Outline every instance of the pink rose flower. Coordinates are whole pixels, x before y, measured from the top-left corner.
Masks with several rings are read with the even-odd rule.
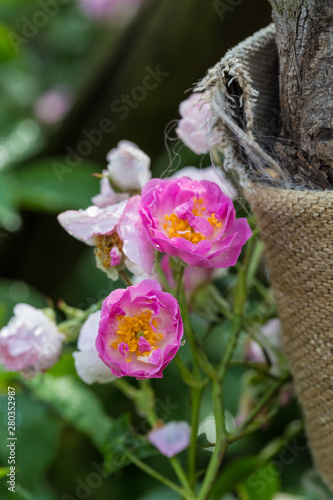
[[[111,371],[100,359],[95,345],[101,313],[102,312],[98,311],[91,314],[83,325],[80,332],[77,345],[78,350],[73,353],[77,373],[82,380],[88,384],[91,384],[95,382],[102,383],[112,382],[115,378]]]
[[[150,443],[154,445],[160,452],[162,454],[170,458],[181,452],[188,447],[190,443],[191,429],[190,425],[185,421],[172,421],[160,427],[158,427],[149,432],[147,437]]]
[[[197,155],[206,153],[221,142],[221,137],[217,130],[213,127],[215,123],[216,119],[213,114],[207,93],[193,93],[191,96],[180,104],[179,111],[182,118],[179,122],[176,131],[179,138]]]
[[[61,355],[63,337],[59,332],[55,324],[41,311],[27,304],[17,304],[14,308],[14,315],[6,326],[0,330],[0,362],[4,365],[7,370],[20,371],[27,375],[32,375],[38,372],[44,371],[54,365]]]
[[[139,210],[144,228],[152,245],[158,250],[174,257],[178,257],[191,266],[209,268],[209,267],[222,268],[233,266],[237,261],[243,245],[250,237],[252,233],[246,218],[235,219],[235,211],[232,202],[215,183],[207,181],[194,181],[186,177],[173,180],[153,179],[147,183],[143,190],[139,206]]]
[[[145,273],[150,274],[153,266],[154,258],[154,250],[147,237],[138,212],[139,197],[138,195],[119,203],[102,208],[92,206],[85,210],[69,210],[59,215],[58,220],[67,232],[77,239],[95,247],[95,251],[97,266],[107,273],[111,279],[117,279],[118,275],[117,269],[123,269],[125,265],[131,272],[139,274]]]
[[[161,378],[163,370],[175,356],[180,346],[180,342],[183,335],[183,325],[178,304],[175,298],[170,294],[162,291],[160,286],[155,280],[147,279],[138,284],[127,288],[114,291],[106,298],[102,306],[101,317],[96,343],[97,350],[102,361],[110,368],[112,373],[117,377],[130,376],[138,379],[151,378]]]
[[[121,190],[130,192],[137,191],[141,191],[142,188],[151,177],[150,164],[150,159],[143,151],[139,149],[137,145],[129,141],[124,140],[119,142],[118,146],[110,151],[107,156],[107,160],[109,163],[107,167],[110,179],[113,184]]]
[[[102,177],[100,181],[100,193],[92,198],[93,204],[98,207],[103,208],[113,205],[121,201],[123,201],[129,198],[129,194],[125,193],[117,193],[113,190],[107,177],[108,173],[105,169],[102,173],[105,177]]]

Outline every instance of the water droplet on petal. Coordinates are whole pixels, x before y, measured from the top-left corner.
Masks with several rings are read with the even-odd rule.
[[[163,188],[161,186],[158,190],[160,193],[163,192]]]
[[[180,187],[182,183],[179,181],[177,183]]]
[[[185,340],[186,339],[181,340],[180,345],[180,346],[184,346],[186,341]]]

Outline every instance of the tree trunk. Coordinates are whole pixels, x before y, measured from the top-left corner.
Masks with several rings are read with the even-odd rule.
[[[279,76],[282,129],[276,147],[281,163],[291,173],[296,184],[301,183],[304,188],[331,189],[333,185],[333,95],[332,91],[333,81],[333,7],[332,0],[270,0],[273,10],[273,19],[277,30],[276,40],[279,54],[280,72]]]

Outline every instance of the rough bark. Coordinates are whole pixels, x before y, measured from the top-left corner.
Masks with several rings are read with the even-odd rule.
[[[277,145],[277,152],[280,156],[280,160],[291,173],[295,181],[309,188],[333,189],[333,17],[333,0],[270,0],[273,10],[273,18],[277,32],[277,42],[280,65],[280,93],[282,130]]]

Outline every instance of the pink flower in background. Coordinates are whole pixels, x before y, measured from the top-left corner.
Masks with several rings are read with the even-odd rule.
[[[204,180],[214,182],[218,185],[225,195],[227,195],[233,201],[237,196],[237,191],[230,181],[226,178],[222,169],[215,167],[211,166],[206,168],[200,168],[188,166],[174,173],[170,177],[170,179],[180,178],[183,177],[188,177],[193,180],[200,181]]]
[[[121,201],[123,201],[129,198],[129,193],[117,193],[113,190],[107,177],[109,171],[105,170],[102,173],[103,176],[100,181],[100,193],[92,198],[92,201],[94,205],[100,208],[104,208],[115,204]]]
[[[197,289],[204,284],[210,282],[214,271],[213,268],[201,268],[189,266],[185,268],[184,275],[184,280],[185,294],[188,300]],[[160,264],[169,285],[172,288],[176,286],[176,284],[170,264],[170,257],[167,255],[163,255]]]
[[[112,382],[115,378],[110,369],[100,359],[95,345],[101,313],[102,312],[98,311],[92,314],[91,314],[83,325],[80,332],[77,345],[78,350],[73,353],[77,373],[82,380],[88,384],[91,384],[95,382],[102,383]]]
[[[282,329],[280,321],[277,317],[265,323],[260,329],[261,335],[259,339],[264,347],[272,367],[270,371],[277,373],[279,372],[279,361],[277,351],[283,354],[282,333]],[[246,346],[245,355],[246,359],[256,363],[267,363],[267,359],[260,344],[254,340],[250,339]]]
[[[129,376],[139,379],[150,378],[161,378],[163,370],[175,356],[180,346],[180,342],[183,335],[183,325],[177,301],[171,294],[162,291],[160,286],[155,280],[147,279],[138,284],[127,288],[114,291],[105,299],[102,307],[100,324],[96,343],[96,347],[100,358],[111,370],[116,377]]]
[[[135,14],[144,0],[79,0],[80,7],[84,13],[88,16],[92,18],[104,20],[105,18],[118,17],[120,16],[131,17]]]
[[[109,176],[112,183],[121,190],[130,192],[137,191],[141,191],[142,187],[146,184],[151,177],[150,164],[150,158],[132,142],[124,140],[119,142],[118,146],[110,151],[107,156],[108,165],[107,167]]]
[[[189,446],[191,433],[191,426],[185,421],[172,421],[164,425],[158,427],[149,432],[147,437],[150,443],[154,445],[160,452],[162,454],[170,458],[181,452]]]
[[[71,108],[73,103],[73,99],[71,95],[67,90],[54,88],[41,94],[35,104],[34,109],[34,113],[37,119],[42,123],[46,125],[53,125],[59,123],[67,114]]]
[[[232,266],[236,263],[243,246],[252,234],[246,218],[235,219],[235,211],[232,202],[221,190],[217,184],[207,181],[194,181],[186,177],[170,180],[151,179],[143,189],[139,209],[142,222],[151,243],[158,250],[174,257],[178,257],[190,266],[207,268],[211,267],[224,268]]]
[[[215,123],[216,119],[213,114],[207,93],[192,93],[190,97],[181,103],[179,107],[179,111],[182,118],[179,122],[176,131],[179,138],[197,155],[206,153],[221,142],[221,137],[217,130],[213,127]]]
[[[124,265],[134,273],[141,274],[145,273],[150,274],[152,270],[154,259],[154,249],[150,243],[143,228],[138,211],[138,207],[140,196],[134,196],[127,201],[123,201],[114,205],[103,208],[92,206],[85,210],[70,210],[58,215],[58,221],[66,231],[77,239],[95,247],[97,266],[106,272],[111,279],[118,279],[117,266]]]
[[[0,330],[0,362],[9,370],[20,371],[28,375],[44,371],[53,366],[59,358],[61,354],[63,337],[58,331],[56,326],[42,311],[27,304],[17,304],[14,308],[14,315],[6,326]]]

